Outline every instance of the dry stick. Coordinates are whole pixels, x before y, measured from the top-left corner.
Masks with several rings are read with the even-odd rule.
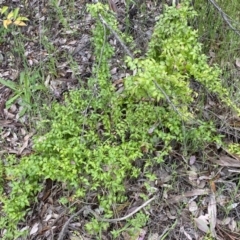
[[[240,36],[240,34],[239,30],[238,30],[235,28],[233,26],[230,21],[231,21],[228,16],[218,5],[214,0],[209,0],[212,4],[220,13],[222,17],[228,25],[236,34]]]
[[[126,53],[132,58],[133,58],[133,54],[130,52],[126,46],[122,41],[116,32],[112,29],[110,25],[107,24],[107,23],[99,13],[100,22],[101,21],[104,25],[105,26],[112,32],[114,36],[118,41],[121,45]]]
[[[108,219],[102,218],[99,216],[92,210],[87,206],[86,206],[82,208],[76,213],[72,215],[69,219],[64,225],[59,235],[58,240],[63,240],[64,237],[67,230],[68,225],[69,225],[73,218],[77,217],[80,214],[85,210],[86,210],[90,213],[98,220],[103,222],[116,223],[116,222],[123,221],[129,218],[138,212],[150,203],[157,198],[157,195],[155,195],[155,196],[145,202],[140,206],[134,210],[134,211],[123,217],[114,219]]]
[[[65,236],[65,234],[67,230],[68,225],[69,225],[72,220],[72,219],[76,217],[84,211],[87,207],[86,206],[82,208],[79,210],[79,211],[72,215],[64,225],[59,235],[58,240],[63,240]]]
[[[89,209],[88,209],[91,214],[93,214],[96,219],[103,222],[115,223],[121,221],[123,221],[129,218],[138,212],[150,203],[157,198],[157,195],[155,195],[155,196],[145,202],[140,206],[134,210],[134,211],[123,217],[114,219],[107,219],[99,217],[93,210]]]
[[[162,93],[166,99],[169,104],[171,105],[175,112],[177,112],[181,117],[181,114],[178,110],[174,105],[166,93],[156,81],[157,80],[153,80],[153,81],[155,85]]]

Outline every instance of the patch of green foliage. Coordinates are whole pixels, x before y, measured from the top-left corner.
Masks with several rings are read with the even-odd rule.
[[[238,143],[231,143],[226,146],[228,150],[231,154],[235,154],[240,156],[240,144]]]
[[[143,97],[151,97],[158,100],[167,98],[170,103],[170,100],[183,116],[189,117],[187,108],[193,100],[193,96],[198,93],[189,87],[191,79],[194,79],[204,86],[207,90],[217,94],[223,102],[237,109],[231,102],[227,89],[222,86],[220,77],[221,71],[217,66],[209,67],[206,55],[202,54],[202,47],[198,40],[197,30],[193,30],[187,23],[197,15],[189,6],[182,6],[179,8],[169,7],[167,12],[157,23],[149,45],[149,49],[146,58],[140,59],[128,60],[128,64],[133,70],[137,69],[138,74],[127,79],[126,86],[132,94],[139,99]],[[168,14],[170,10],[171,14]]]
[[[11,187],[10,195],[1,197],[4,217],[0,220],[0,229],[7,229],[4,239],[13,239],[16,235],[17,223],[23,218],[34,197],[39,190],[44,179],[50,179],[64,183],[74,193],[74,197],[84,199],[87,192],[95,192],[100,207],[104,209],[104,218],[112,217],[112,205],[126,200],[124,181],[137,178],[142,170],[145,178],[153,177],[150,169],[156,164],[160,164],[176,145],[187,145],[194,150],[202,147],[211,142],[220,142],[220,138],[216,133],[214,125],[195,118],[194,113],[189,111],[189,106],[193,101],[194,90],[190,88],[190,82],[193,77],[210,91],[215,92],[226,104],[231,105],[227,91],[222,87],[219,77],[220,71],[217,67],[212,68],[208,66],[206,57],[201,54],[201,46],[197,41],[197,32],[188,26],[188,19],[195,16],[195,12],[186,4],[179,9],[169,7],[156,25],[146,57],[139,59],[127,59],[128,65],[136,71],[136,75],[125,79],[125,91],[121,93],[116,93],[111,84],[108,63],[113,54],[113,49],[107,40],[111,33],[98,18],[99,13],[111,27],[124,39],[127,37],[117,30],[117,23],[113,15],[108,13],[108,8],[104,5],[99,3],[89,6],[90,13],[97,19],[93,37],[96,60],[93,72],[94,77],[89,80],[88,87],[69,92],[65,97],[64,104],[55,103],[49,109],[49,118],[39,126],[40,132],[48,125],[51,129],[43,136],[36,136],[34,140],[34,153],[18,160],[13,157],[9,158],[8,164],[5,168],[7,178]],[[100,223],[95,219],[86,226],[89,232],[95,233],[107,228],[109,223]],[[135,163],[137,159],[143,162],[143,169],[139,169]],[[138,221],[145,224],[146,220]]]

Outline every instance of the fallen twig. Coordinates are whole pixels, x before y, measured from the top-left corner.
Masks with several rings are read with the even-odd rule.
[[[129,218],[138,212],[145,207],[150,203],[157,198],[156,194],[155,196],[145,202],[140,206],[134,210],[134,211],[123,217],[114,219],[107,219],[99,217],[93,210],[89,209],[88,209],[91,214],[100,221],[112,223],[117,223],[115,222],[123,221]]]
[[[72,220],[74,218],[81,214],[84,210],[86,210],[90,213],[98,220],[104,222],[115,223],[121,221],[123,221],[129,218],[138,212],[149,204],[158,197],[157,196],[156,194],[155,196],[145,202],[140,206],[134,210],[134,211],[123,217],[114,219],[108,219],[102,218],[96,214],[93,210],[91,210],[89,206],[85,206],[79,210],[79,211],[72,215],[64,225],[59,235],[58,240],[63,240],[66,234],[66,233],[68,226]]]
[[[109,29],[120,44],[126,53],[132,58],[133,58],[133,54],[131,53],[123,42],[118,35],[112,28],[103,18],[99,13],[100,22],[101,21],[104,25],[105,26]]]
[[[103,18],[101,14],[98,14],[98,15],[100,19],[100,20],[104,26],[105,26],[109,29],[120,44],[126,53],[132,58],[133,58],[133,54],[129,51],[127,47],[123,42],[117,33],[112,28]],[[111,2],[113,1],[109,1],[109,5],[112,10]],[[99,1],[97,0],[92,1],[96,3]],[[112,11],[116,12],[118,10],[116,9]],[[116,7],[115,5],[114,7]]]
[[[64,225],[59,235],[58,240],[63,240],[65,236],[68,226],[72,220],[74,218],[81,214],[87,207],[86,206],[82,208],[79,210],[79,211],[72,215]]]

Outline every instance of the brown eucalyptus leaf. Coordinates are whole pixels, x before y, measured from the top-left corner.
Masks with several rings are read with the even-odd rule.
[[[215,164],[217,164],[221,166],[232,167],[240,167],[240,161],[236,159],[226,156],[221,156],[219,160],[214,159],[210,159],[211,162]]]

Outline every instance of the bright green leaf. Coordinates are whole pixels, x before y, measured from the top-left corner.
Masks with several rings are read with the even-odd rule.
[[[21,93],[18,93],[18,94],[11,98],[6,102],[6,107],[7,109],[11,107],[11,106],[21,95]]]
[[[13,90],[17,91],[18,89],[18,88],[17,84],[9,80],[5,80],[1,78],[0,79],[0,83],[3,84],[3,85],[8,87]]]
[[[8,10],[8,6],[3,6],[1,9],[1,14],[3,14]]]
[[[15,8],[13,12],[13,19],[16,19],[18,15],[19,11],[19,8]]]

